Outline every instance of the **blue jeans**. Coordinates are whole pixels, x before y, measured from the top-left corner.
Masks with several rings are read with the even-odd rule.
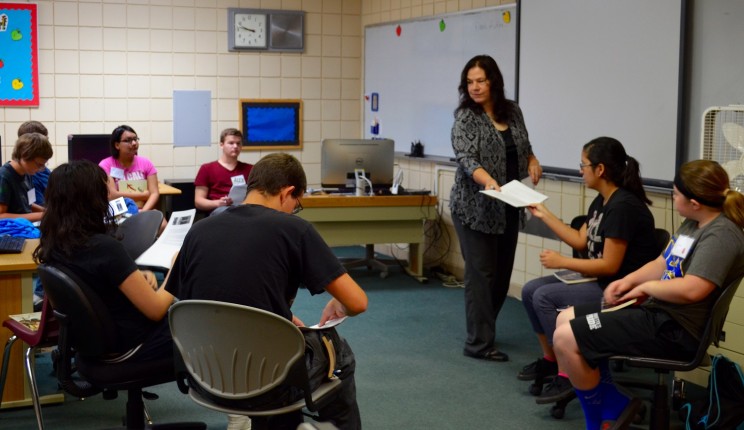
[[[568,285],[563,283],[552,275],[530,280],[522,287],[522,301],[535,333],[545,335],[549,344],[552,345],[558,311],[572,306],[587,303],[594,301],[600,304],[603,294],[603,289],[595,282],[588,282]]]

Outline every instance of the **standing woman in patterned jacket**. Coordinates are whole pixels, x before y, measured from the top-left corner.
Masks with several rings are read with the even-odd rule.
[[[508,292],[521,220],[524,211],[507,205],[478,192],[482,190],[500,190],[501,186],[514,179],[521,180],[529,176],[533,184],[537,184],[542,174],[542,169],[532,150],[521,110],[516,103],[505,98],[503,77],[494,58],[480,54],[468,61],[461,74],[459,89],[460,98],[451,135],[452,144],[458,165],[450,201],[450,208],[465,264],[465,300],[467,335],[463,352],[465,356],[497,362],[508,361],[508,355],[496,348],[495,341],[496,320]]]

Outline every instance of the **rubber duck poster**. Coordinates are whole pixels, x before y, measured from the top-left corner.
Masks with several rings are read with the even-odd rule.
[[[38,71],[37,38],[37,6],[33,4],[0,3],[0,106],[39,106]]]

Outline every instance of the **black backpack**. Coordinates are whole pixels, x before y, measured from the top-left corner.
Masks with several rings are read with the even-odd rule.
[[[709,378],[707,398],[690,403],[685,403],[680,411],[680,416],[686,424],[685,430],[730,430],[735,429],[744,422],[744,374],[738,364],[721,355],[716,355],[713,359]]]

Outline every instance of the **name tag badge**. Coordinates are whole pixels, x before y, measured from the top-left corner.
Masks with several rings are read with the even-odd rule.
[[[32,204],[36,202],[36,195],[35,190],[36,189],[32,188],[27,192],[27,196],[29,204]]]
[[[240,185],[245,184],[245,179],[243,175],[237,175],[232,177],[231,176],[232,185]]]
[[[111,177],[119,180],[123,180],[124,178],[124,169],[116,167],[111,167],[110,171],[110,175]]]
[[[672,255],[677,257],[686,258],[690,251],[694,242],[693,238],[685,235],[681,235],[676,241],[672,249]]]

